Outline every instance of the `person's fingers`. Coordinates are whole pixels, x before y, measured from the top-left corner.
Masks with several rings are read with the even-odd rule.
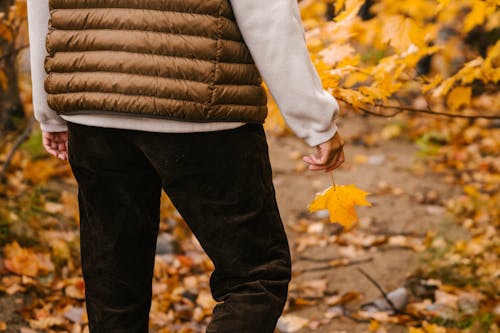
[[[45,147],[45,148],[48,153],[56,157],[58,157],[59,152],[60,154],[57,144],[55,148],[54,145],[56,145],[52,142],[48,142],[48,144],[43,146]]]
[[[342,163],[344,158],[343,153],[343,147],[345,143],[337,132],[336,135],[330,140],[326,142],[315,147],[316,149],[315,153],[311,154],[308,156],[303,157],[303,161],[309,164],[309,170],[329,170],[333,167],[338,167]]]
[[[325,168],[324,166],[310,165],[308,168],[308,170],[313,171],[317,171],[324,170]]]
[[[333,162],[331,161],[325,164],[317,160],[308,159],[304,159],[309,165],[310,163],[309,168],[311,170],[319,170],[323,168],[327,167]]]
[[[57,151],[53,149],[49,148],[48,150],[47,148],[47,152],[52,155],[57,157],[58,151]]]
[[[56,136],[56,141],[59,142],[63,142],[67,140],[67,132],[58,132]]]
[[[319,147],[319,151],[320,151],[319,157],[316,162],[317,165],[328,165],[331,161],[333,158],[333,151],[330,146],[326,146],[328,147]]]
[[[339,151],[334,157],[330,163],[326,165],[320,165],[314,164],[309,166],[309,170],[316,171],[317,171],[321,170],[330,171],[336,168],[341,165],[344,161],[344,155],[343,150]]]
[[[47,152],[52,155],[60,159],[65,160],[67,159],[67,147],[68,135],[67,131],[65,132],[42,132],[42,143]]]
[[[47,151],[50,151],[54,149],[52,146],[52,141],[49,137],[45,137],[43,141],[43,145]]]
[[[42,138],[43,145],[46,147],[50,146],[51,138],[50,133],[48,133],[44,132]]]
[[[325,169],[326,173],[327,172],[331,171],[341,166],[344,162],[345,161],[344,152],[342,151],[338,158],[335,161],[332,165]]]
[[[63,160],[67,159],[67,152],[64,150],[57,150],[55,156],[60,159]]]
[[[312,158],[312,157],[308,155],[309,156],[304,156],[303,159],[303,161],[309,164],[315,164],[315,162]]]
[[[333,171],[334,170],[341,166],[343,162],[342,160],[339,160],[337,161],[331,166],[325,169],[325,172]]]
[[[322,154],[321,149],[318,145],[316,148],[315,146],[315,152],[309,155],[304,157],[304,161],[309,164],[320,164],[321,154]]]

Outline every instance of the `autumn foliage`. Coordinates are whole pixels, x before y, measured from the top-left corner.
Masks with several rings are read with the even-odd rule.
[[[325,280],[311,280],[292,285],[288,310],[325,304],[337,311],[325,313],[328,320],[347,316],[355,324],[367,323],[371,332],[386,333],[385,324],[398,324],[410,333],[469,333],[498,332],[500,305],[500,238],[500,122],[500,5],[497,0],[414,0],[405,2],[393,0],[300,0],[307,46],[324,86],[341,104],[340,122],[351,115],[368,122],[376,116],[398,119],[383,128],[376,138],[369,135],[347,139],[345,150],[349,160],[349,145],[355,143],[371,148],[381,136],[386,140],[410,140],[419,148],[421,174],[431,171],[459,189],[459,194],[453,193],[443,207],[468,234],[467,240],[451,240],[432,231],[419,235],[370,235],[357,226],[362,216],[355,206],[371,206],[371,198],[382,194],[365,192],[354,185],[322,184],[324,189],[302,207],[324,217],[316,222],[304,217],[290,227],[292,231],[309,235],[297,238],[295,251],[299,254],[311,247],[332,242],[352,256],[329,259],[325,267],[329,269],[356,264],[366,259],[355,257],[357,252],[371,251],[383,245],[405,248],[420,254],[425,259],[406,285],[423,293],[419,299],[400,308],[387,306],[385,311],[361,311],[349,316],[342,307],[362,296],[355,290],[340,294],[329,293]],[[74,180],[67,164],[48,155],[41,146],[40,132],[33,125],[29,75],[19,72],[20,55],[27,43],[26,0],[13,0],[0,3],[0,247],[0,299],[29,294],[32,301],[18,313],[32,329],[42,332],[80,332],[88,330],[84,308],[84,285],[80,271],[77,230],[79,222]],[[200,332],[208,321],[214,304],[209,292],[209,276],[212,266],[167,198],[163,197],[160,231],[174,236],[175,251],[156,256],[151,323],[155,332]],[[291,133],[270,97],[270,113],[265,125],[270,134],[283,135]],[[301,327],[321,325],[292,315],[283,317],[280,323],[284,332],[297,332]],[[323,230],[337,227],[335,221],[344,226],[332,236]],[[436,306],[443,304],[454,311],[454,318]],[[365,156],[353,156],[353,163],[367,163]],[[433,204],[432,194],[416,200]],[[0,320],[0,332],[11,324]]]

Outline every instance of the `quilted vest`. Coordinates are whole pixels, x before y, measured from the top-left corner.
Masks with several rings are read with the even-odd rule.
[[[235,121],[263,123],[267,115],[267,96],[262,84],[262,79],[238,27],[229,0],[49,0],[50,17],[46,45],[48,54],[45,60],[45,89],[48,94],[48,105],[58,114],[74,114],[111,113],[199,122],[220,121]]]

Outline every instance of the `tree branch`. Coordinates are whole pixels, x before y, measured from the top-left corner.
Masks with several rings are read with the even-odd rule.
[[[395,306],[392,301],[388,298],[387,294],[384,289],[380,286],[380,284],[365,271],[361,268],[356,269],[369,280],[380,292],[383,296],[386,301],[390,306],[394,312],[396,314],[400,312]]]
[[[390,299],[385,291],[375,279],[371,277],[368,273],[361,268],[357,268],[357,270],[369,280],[380,292],[385,300],[390,306],[394,313],[395,314],[405,315],[408,316],[413,319],[417,320],[421,319],[419,318],[413,314],[406,312],[407,311],[397,309],[393,302]]]
[[[337,261],[337,263],[334,259],[330,264],[323,266],[312,267],[310,268],[296,269],[297,272],[302,272],[300,273],[308,272],[312,272],[317,271],[326,270],[337,267],[344,267],[351,266],[359,264],[366,262],[369,262],[373,260],[373,257],[365,257],[367,258],[363,258],[355,260],[342,259]]]
[[[472,115],[441,112],[434,111],[430,107],[426,109],[422,109],[404,106],[392,106],[381,104],[375,104],[376,109],[377,108],[394,109],[398,110],[390,114],[379,113],[370,109],[366,107],[360,106],[356,106],[355,108],[366,113],[376,116],[383,117],[393,117],[398,114],[404,111],[419,113],[423,113],[441,116],[460,118],[476,119],[480,118],[491,119],[500,119],[500,111],[495,111],[499,114],[487,115]],[[338,99],[345,102],[345,103],[350,104],[349,102],[341,97],[335,97]]]

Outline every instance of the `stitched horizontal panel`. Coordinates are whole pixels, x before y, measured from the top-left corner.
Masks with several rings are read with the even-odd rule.
[[[217,40],[196,36],[191,36],[153,32],[133,31],[124,32],[117,30],[86,30],[82,31],[74,30],[52,30],[47,34],[46,45],[47,49],[50,54],[60,51],[114,50],[119,51],[138,52],[152,54],[161,54],[171,56],[184,56],[184,57],[210,60],[216,60]]]
[[[211,91],[208,84],[199,82],[165,78],[152,76],[103,72],[79,72],[75,73],[50,73],[45,81],[45,88],[47,92],[55,94],[65,92],[90,91],[152,96],[164,98],[184,100],[202,103],[209,102],[211,95]]]
[[[182,119],[192,118],[195,119],[205,119],[204,105],[199,103],[147,96],[104,93],[94,92],[78,92],[74,93],[50,94],[47,100],[49,106],[60,114],[71,114],[72,110],[105,110],[115,111],[123,113],[131,113],[148,114],[178,117]]]
[[[262,83],[262,79],[256,65],[252,63],[248,64],[241,64],[233,63],[219,62],[217,65],[215,75],[215,84],[248,84],[259,85]]]
[[[228,118],[232,121],[247,121],[263,123],[267,115],[268,111],[267,105],[261,106],[255,106],[223,104],[219,105],[210,105],[208,116],[207,119],[212,119],[215,121],[227,121]]]
[[[50,9],[63,8],[125,8],[148,9],[185,12],[213,15],[218,16],[219,5],[221,0],[139,0],[49,0],[49,5]]]
[[[136,115],[141,116],[199,122],[224,121],[258,122],[262,123],[267,115],[267,106],[225,105],[213,105],[208,109],[202,104],[191,102],[180,102],[176,100],[158,98],[154,97],[104,93],[88,92],[80,93],[50,94],[47,101],[49,106],[59,114],[78,114],[106,113],[108,111],[115,113]]]
[[[225,62],[232,62],[236,59],[238,59],[238,62],[247,63],[254,63],[254,61],[249,50],[246,45],[242,42],[238,42],[234,41],[221,39],[219,43],[219,48],[221,49],[220,54],[220,61]]]
[[[215,65],[212,61],[149,54],[117,51],[88,51],[84,52],[58,52],[54,56],[45,58],[45,71],[50,72],[68,72],[79,71],[83,72],[96,71],[119,72],[132,74],[155,75],[163,77],[192,80],[209,83],[213,81],[212,71]],[[216,83],[229,84],[253,84],[257,85],[261,84],[260,76],[254,64],[218,63],[216,73]]]
[[[181,57],[172,57],[139,53],[116,51],[86,51],[84,52],[57,52],[53,57],[46,57],[45,66],[46,72],[89,72],[94,71],[117,72],[133,74],[154,75],[162,77],[191,80],[209,83],[214,80],[211,73],[215,65],[212,61],[204,60],[192,59]]]
[[[257,86],[250,86],[228,85],[216,85],[214,91],[213,104],[222,104],[245,105],[265,105],[267,102],[267,98],[266,93],[263,87]]]
[[[89,9],[60,9],[54,10],[51,14],[51,28],[67,30],[100,29],[135,30],[152,31],[202,36],[215,39],[218,27],[217,17],[202,14],[173,12],[154,10],[142,10],[126,8],[109,9],[101,8],[91,8]],[[233,40],[242,40],[241,34],[235,22],[222,17],[222,38]]]

